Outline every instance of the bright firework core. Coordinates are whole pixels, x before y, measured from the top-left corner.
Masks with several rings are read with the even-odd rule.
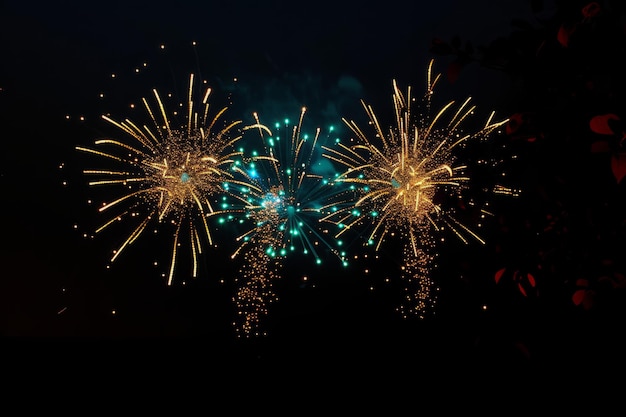
[[[391,174],[391,179],[390,183],[395,192],[395,197],[389,201],[389,205],[398,205],[397,209],[391,208],[389,211],[393,214],[404,216],[409,215],[416,215],[417,222],[423,220],[426,214],[432,212],[436,207],[433,201],[438,184],[444,183],[452,177],[453,173],[451,168],[446,164],[441,164],[431,158],[425,157],[409,158],[403,161],[398,161],[394,170]]]
[[[187,203],[195,204],[196,198],[220,192],[223,177],[215,163],[215,159],[207,155],[197,144],[200,143],[200,139],[188,138],[172,130],[172,137],[167,140],[167,144],[162,151],[158,151],[152,156],[143,161],[144,169],[148,177],[156,182],[148,186],[164,190],[160,206],[162,213],[172,204],[179,204],[183,205]]]
[[[272,190],[266,193],[263,197],[261,204],[264,210],[271,210],[277,213],[281,219],[295,213],[295,209],[291,204],[291,199],[285,196],[284,190],[281,188],[272,187]]]

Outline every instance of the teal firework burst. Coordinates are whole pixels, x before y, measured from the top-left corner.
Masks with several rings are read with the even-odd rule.
[[[287,119],[274,125],[274,131],[262,123],[255,112],[256,130],[259,136],[252,138],[257,145],[247,142],[251,149],[247,152],[240,148],[245,157],[235,163],[236,170],[245,177],[243,182],[254,184],[251,188],[234,185],[246,196],[245,215],[240,221],[250,227],[237,238],[238,245],[231,258],[244,256],[238,280],[243,282],[234,300],[239,312],[236,327],[244,335],[263,333],[259,329],[260,317],[267,314],[267,305],[277,300],[277,296],[273,289],[273,283],[281,276],[280,268],[284,259],[293,256],[311,257],[317,265],[321,265],[326,257],[335,258],[343,267],[348,265],[347,256],[342,247],[343,241],[335,238],[332,224],[321,222],[325,208],[342,203],[349,185],[333,182],[333,178],[337,176],[331,164],[321,156],[321,127],[308,134],[303,128],[303,121],[307,109],[303,107],[298,120],[294,125]],[[334,129],[330,127],[327,133],[331,135]],[[329,136],[325,136],[323,141],[332,140]]]
[[[347,265],[347,257],[342,247],[343,243],[341,239],[336,239],[328,224],[320,222],[325,208],[337,204],[345,195],[346,185],[332,181],[336,175],[331,164],[321,156],[321,128],[316,128],[314,132],[308,133],[304,131],[302,125],[306,108],[302,108],[298,122],[292,125],[288,119],[274,124],[275,133],[260,122],[258,115],[254,113],[257,129],[261,139],[261,152],[253,148],[248,154],[241,150],[246,156],[242,164],[249,182],[256,184],[250,191],[247,197],[246,216],[252,223],[252,228],[237,239],[241,243],[234,256],[246,246],[252,237],[264,231],[272,235],[271,243],[266,246],[264,251],[270,258],[282,258],[295,254],[312,256],[316,264],[321,264],[329,254],[339,259],[343,265]],[[330,126],[328,134],[332,134],[334,129]]]

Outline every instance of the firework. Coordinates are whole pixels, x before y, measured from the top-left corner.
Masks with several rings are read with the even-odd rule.
[[[236,308],[237,315],[236,320],[233,324],[237,335],[246,337],[264,335],[266,334],[262,327],[263,318],[269,314],[269,305],[277,301],[278,297],[274,289],[274,282],[280,278],[279,270],[280,260],[268,254],[267,249],[278,243],[275,237],[276,232],[272,229],[275,223],[267,222],[257,227],[257,231],[247,242],[247,250],[243,251],[243,261],[239,272],[237,293],[233,298]]]
[[[408,281],[406,301],[399,309],[404,316],[411,314],[423,317],[424,312],[436,302],[436,286],[429,275],[434,263],[436,241],[435,233],[449,230],[466,244],[472,239],[485,243],[478,234],[460,220],[454,205],[446,205],[445,201],[459,202],[470,180],[466,165],[459,161],[460,150],[472,139],[485,138],[507,120],[493,121],[494,112],[490,116],[484,126],[474,133],[464,133],[462,127],[475,109],[470,97],[458,106],[452,100],[431,117],[431,98],[439,75],[432,79],[432,60],[427,70],[427,87],[420,110],[425,110],[425,116],[415,117],[412,106],[416,103],[409,86],[404,94],[393,80],[393,102],[395,113],[395,123],[388,131],[383,130],[371,106],[361,101],[374,132],[368,135],[353,121],[342,119],[355,136],[350,145],[339,143],[334,147],[323,147],[326,157],[346,168],[334,181],[355,185],[359,193],[353,205],[328,213],[322,220],[336,224],[339,228],[335,238],[339,238],[350,231],[366,237],[366,244],[371,245],[378,251],[383,243],[393,237],[398,238],[403,244],[402,277]],[[506,188],[497,186],[500,191]]]
[[[106,115],[101,117],[120,130],[129,140],[107,138],[96,140],[93,147],[76,146],[76,150],[94,155],[109,164],[107,168],[83,170],[84,174],[93,179],[87,184],[94,187],[110,186],[119,188],[117,197],[101,205],[98,210],[103,213],[112,213],[107,221],[94,232],[99,234],[122,221],[134,223],[132,230],[113,253],[110,261],[114,262],[126,248],[134,243],[154,223],[172,228],[172,236],[169,271],[167,275],[167,284],[171,286],[177,264],[180,246],[186,241],[190,250],[192,266],[191,275],[196,278],[198,270],[198,257],[205,250],[205,246],[215,246],[209,224],[209,218],[229,209],[220,206],[217,210],[218,197],[224,194],[233,194],[223,188],[224,182],[237,183],[233,176],[232,161],[241,154],[234,150],[234,144],[241,138],[240,121],[226,122],[223,118],[226,107],[222,108],[210,117],[209,97],[212,89],[206,88],[198,102],[195,96],[194,75],[190,74],[186,108],[186,112],[182,117],[183,122],[176,122],[177,113],[168,114],[158,91],[153,89],[155,104],[150,104],[146,97],[142,100],[153,127],[141,126],[130,120],[117,121]]]
[[[256,112],[254,116],[263,148],[262,152],[253,151],[249,157],[244,158],[246,181],[254,182],[255,186],[248,188],[246,216],[252,227],[236,239],[240,243],[231,258],[244,254],[244,261],[239,273],[242,286],[235,299],[243,323],[240,327],[247,334],[258,329],[260,317],[267,314],[267,304],[278,300],[273,288],[273,284],[280,276],[281,261],[289,256],[297,255],[312,256],[317,264],[322,264],[324,256],[329,255],[338,259],[343,266],[347,265],[346,255],[342,248],[342,241],[333,237],[326,224],[320,222],[323,208],[341,196],[343,183],[338,185],[329,180],[335,175],[327,171],[329,164],[321,155],[319,146],[321,129],[317,128],[312,136],[303,132],[302,125],[306,108],[302,108],[298,123],[291,126],[288,119],[275,125],[277,134],[273,135],[271,130],[261,123]]]

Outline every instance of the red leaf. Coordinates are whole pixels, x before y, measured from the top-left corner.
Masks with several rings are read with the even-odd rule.
[[[569,42],[571,34],[575,31],[576,27],[575,25],[569,26],[564,25],[566,24],[562,24],[559,29],[558,33],[557,34],[557,39],[560,44],[565,47],[569,46]]]
[[[611,168],[614,175],[618,183],[620,183],[622,179],[626,176],[626,154],[620,153],[611,157]]]
[[[518,283],[518,287],[523,296],[525,296],[526,298],[527,295],[525,290],[521,284],[522,283]]]
[[[602,140],[598,141],[596,141],[591,144],[591,152],[596,153],[600,153],[609,152],[609,146],[608,141]]]
[[[619,120],[618,116],[612,113],[602,115],[598,115],[591,118],[589,125],[592,131],[599,134],[612,135],[616,133],[611,128],[609,125],[609,120]]]
[[[536,283],[534,276],[530,273],[528,273],[527,276],[529,282],[532,287],[535,287]]]
[[[495,281],[497,284],[505,271],[506,268],[503,268],[499,270],[495,273]]]
[[[585,297],[586,290],[582,289],[578,289],[580,290],[575,291],[572,296],[572,300],[575,305],[580,305],[583,301]]]
[[[587,310],[589,310],[593,307],[594,301],[595,292],[590,290],[589,290],[585,292],[585,296],[582,303],[583,307]]]
[[[584,18],[590,18],[595,16],[601,11],[601,7],[599,3],[595,2],[592,2],[583,7],[581,11]]]

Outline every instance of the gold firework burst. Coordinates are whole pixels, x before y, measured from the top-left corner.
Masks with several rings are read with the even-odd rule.
[[[130,245],[138,239],[152,222],[172,224],[173,229],[167,285],[172,285],[181,240],[186,239],[189,245],[192,263],[192,276],[197,277],[198,257],[203,251],[206,244],[214,245],[208,221],[209,217],[229,210],[225,207],[215,208],[219,196],[227,193],[222,184],[226,181],[237,183],[233,176],[233,158],[239,155],[232,147],[242,136],[237,128],[241,121],[226,122],[222,117],[227,108],[222,108],[210,118],[209,99],[211,89],[207,88],[196,104],[194,74],[190,74],[186,112],[183,123],[176,124],[173,116],[169,115],[157,90],[153,90],[156,108],[143,98],[143,102],[153,127],[144,126],[140,127],[132,120],[117,121],[104,114],[102,118],[122,131],[129,140],[104,138],[94,141],[94,147],[77,146],[76,150],[97,156],[114,167],[105,169],[89,169],[82,172],[93,179],[88,184],[95,187],[106,186],[119,186],[124,191],[111,201],[102,203],[98,212],[116,212],[95,233],[101,233],[115,223],[128,219],[136,224],[112,255],[111,263]]]
[[[362,101],[373,135],[366,133],[354,121],[343,119],[355,136],[351,145],[338,143],[336,148],[324,147],[326,157],[346,168],[334,181],[354,184],[360,193],[353,206],[330,212],[322,219],[336,224],[340,228],[337,237],[364,225],[370,228],[366,241],[378,250],[388,237],[395,236],[403,240],[403,277],[409,280],[413,289],[407,293],[408,310],[404,305],[399,308],[406,316],[409,312],[421,316],[426,307],[435,303],[434,286],[429,273],[435,254],[432,249],[435,245],[434,231],[450,230],[465,243],[472,238],[484,243],[483,239],[469,227],[457,219],[454,208],[445,207],[440,200],[444,196],[460,198],[470,179],[466,171],[467,166],[459,161],[458,152],[469,141],[476,138],[485,138],[508,120],[493,121],[493,111],[484,126],[474,133],[464,133],[462,126],[475,109],[470,97],[459,105],[451,100],[430,118],[431,97],[440,74],[432,79],[432,60],[427,70],[427,89],[424,99],[426,117],[415,117],[413,113],[414,100],[409,86],[404,94],[393,80],[393,102],[395,113],[395,124],[387,131],[382,128],[371,106]]]

